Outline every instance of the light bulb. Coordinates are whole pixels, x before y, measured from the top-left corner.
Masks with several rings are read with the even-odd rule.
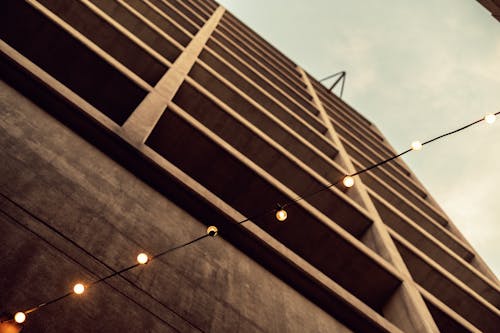
[[[139,253],[137,256],[137,262],[140,264],[146,264],[149,260],[149,258],[147,254],[143,253]]]
[[[354,178],[350,176],[346,176],[343,180],[343,185],[348,188],[352,187],[354,184]]]
[[[411,144],[411,149],[415,151],[418,151],[422,149],[422,145],[420,141],[413,141]]]
[[[282,208],[280,209],[276,212],[276,217],[278,221],[282,222],[286,220],[287,218],[287,212]]]
[[[489,124],[493,124],[494,123],[496,119],[496,115],[492,114],[489,114],[484,117],[485,121]]]
[[[207,229],[207,234],[213,237],[214,237],[218,234],[218,230],[217,227],[213,226],[209,226]]]
[[[26,314],[23,312],[17,312],[14,316],[14,320],[15,322],[20,324],[24,322],[26,319]]]
[[[85,288],[83,284],[79,283],[78,283],[74,285],[73,290],[75,294],[82,294],[85,290]]]

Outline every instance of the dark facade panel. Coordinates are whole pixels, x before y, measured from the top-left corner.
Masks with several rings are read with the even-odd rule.
[[[151,85],[155,85],[167,70],[167,66],[163,64],[144,50],[102,18],[98,16],[82,3],[75,1],[47,0],[39,1],[52,12],[57,15],[78,31],[131,70]],[[170,61],[176,60],[172,56]]]
[[[150,3],[159,9],[164,13],[170,17],[176,22],[181,25],[184,29],[188,30],[193,36],[198,32],[199,28],[202,24],[201,20],[197,22],[192,18],[194,17],[188,15],[187,11],[179,13],[172,8],[180,9],[179,7],[177,8],[171,5],[170,6],[161,0],[150,0]]]
[[[122,5],[114,1],[104,0],[91,0],[99,9],[103,11],[141,40],[171,62],[175,61],[181,52],[180,48],[165,38],[160,33],[144,23],[141,19],[134,15]]]
[[[119,124],[124,122],[146,95],[144,90],[118,70],[77,40],[55,23],[24,1],[14,1],[8,0],[1,3],[2,15],[0,22],[0,37],[8,44],[16,49],[44,70],[78,94],[102,112]],[[19,25],[19,21],[23,21],[25,24]],[[116,92],[120,90],[121,94],[117,96]]]

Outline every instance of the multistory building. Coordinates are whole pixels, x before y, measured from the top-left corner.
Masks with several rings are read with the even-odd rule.
[[[139,251],[153,255],[202,236],[211,224],[219,229],[219,237],[205,238],[89,288],[83,295],[72,295],[29,314],[24,324],[24,332],[254,332],[498,332],[500,297],[498,280],[400,157],[353,178],[354,186],[347,188],[338,180],[397,154],[377,127],[213,0],[4,0],[0,2],[0,249],[0,311],[16,313],[66,294],[77,281],[86,284],[133,264]],[[281,223],[274,218],[277,205],[286,205],[287,219]]]

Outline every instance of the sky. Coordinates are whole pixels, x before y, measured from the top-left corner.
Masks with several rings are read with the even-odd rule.
[[[413,140],[423,141],[500,110],[500,23],[475,0],[351,0],[218,0],[222,5],[317,79],[322,78],[342,70],[348,71],[343,97],[346,102],[374,123],[398,152],[407,149]],[[496,275],[500,277],[500,117],[492,126],[483,123],[406,155],[404,160]]]

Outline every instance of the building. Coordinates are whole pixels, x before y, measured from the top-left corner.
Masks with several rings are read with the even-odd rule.
[[[491,15],[500,21],[500,1],[496,0],[478,0],[478,2],[482,4],[487,10],[491,12]]]
[[[23,311],[66,294],[77,281],[85,284],[134,264],[137,253],[156,254],[204,235],[207,226],[216,225],[221,237],[205,238],[92,287],[83,295],[72,295],[29,314],[23,329],[27,332],[125,332],[255,332],[495,332],[499,326],[500,283],[400,158],[355,178],[355,187],[328,186],[345,176],[396,154],[375,126],[212,0],[102,0],[80,1],[46,0],[3,0],[0,5],[1,94],[0,115],[0,231],[1,256],[0,263],[0,311]],[[288,218],[283,222],[275,221],[275,207],[294,201],[286,207]]]

